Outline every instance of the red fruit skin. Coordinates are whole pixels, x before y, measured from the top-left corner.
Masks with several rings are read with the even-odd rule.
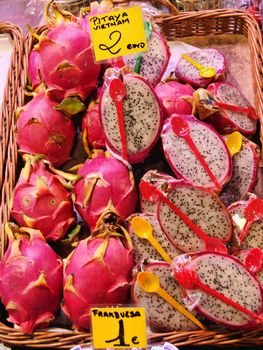
[[[94,63],[89,34],[79,24],[72,22],[63,22],[58,24],[52,29],[48,31],[45,38],[41,41],[39,46],[40,62],[40,68],[41,74],[50,92],[56,99],[61,100],[68,97],[78,95],[83,101],[96,87],[100,71],[100,65]]]
[[[36,50],[32,50],[30,54],[29,59],[28,73],[29,79],[31,83],[32,89],[34,90],[40,85],[41,81],[39,74],[40,56],[38,51]]]
[[[74,144],[75,136],[75,129],[73,121],[68,118],[62,112],[54,110],[57,103],[50,98],[42,91],[24,106],[19,110],[17,125],[17,140],[21,153],[37,154],[41,154],[49,160],[54,166],[58,167],[70,159],[70,154]]]
[[[9,313],[9,321],[15,323],[26,333],[32,333],[36,327],[45,327],[52,321],[61,301],[62,293],[63,272],[61,260],[45,241],[39,230],[31,230],[30,239],[22,235],[15,239],[9,241],[9,246],[0,265],[0,294],[1,300]],[[40,275],[44,276],[44,280],[37,283]]]

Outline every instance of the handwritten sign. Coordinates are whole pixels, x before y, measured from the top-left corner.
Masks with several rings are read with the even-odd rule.
[[[118,307],[109,307],[102,308],[91,308],[91,319],[92,325],[93,347],[96,348],[147,348],[146,329],[146,317],[144,308]]]
[[[142,13],[140,6],[139,6],[129,8],[95,16],[90,16],[89,21],[94,50],[95,58],[96,61],[101,61],[121,56],[128,55],[140,52],[144,52],[148,50],[146,36],[145,34]]]

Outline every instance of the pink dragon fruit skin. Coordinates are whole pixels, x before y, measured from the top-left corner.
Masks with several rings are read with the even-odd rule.
[[[96,1],[91,2],[90,5],[90,9],[89,14],[82,18],[81,17],[79,22],[81,27],[90,34],[90,27],[89,18],[90,16],[94,16],[109,12],[109,11],[113,11],[113,3],[109,0],[103,0],[99,3]]]
[[[96,305],[107,305],[127,303],[129,299],[131,278],[131,272],[133,267],[132,246],[128,233],[120,226],[102,224],[99,229],[94,235],[84,240],[80,241],[77,247],[67,259],[64,266],[64,295],[63,310],[68,316],[75,326],[79,328],[90,328],[89,307]]]
[[[39,72],[40,56],[38,51],[36,50],[32,50],[30,54],[29,59],[28,74],[31,85],[33,90],[34,90],[39,86],[41,82],[41,78],[39,76]]]
[[[186,85],[179,83],[175,81],[169,81],[165,83],[162,82],[156,86],[154,90],[157,95],[159,99],[164,118],[165,120],[173,114],[178,114],[191,115],[193,110],[193,105],[194,101],[193,97],[194,89],[190,85]]]
[[[103,213],[110,210],[118,214],[123,220],[134,212],[137,204],[137,195],[132,172],[120,161],[106,152],[98,151],[96,156],[92,159],[87,160],[79,170],[77,173],[83,177],[75,183],[73,199],[75,207],[89,227],[92,233],[95,228],[98,220]]]
[[[45,92],[41,91],[34,98],[21,108],[18,110],[17,133],[17,140],[21,153],[37,154],[41,154],[47,158],[51,163],[57,167],[61,165],[70,159],[70,154],[74,144],[75,134],[75,129],[73,121],[60,112],[55,110],[56,102],[50,99]]]
[[[44,81],[50,92],[54,96],[59,100],[73,96],[79,96],[83,101],[96,87],[98,78],[100,71],[100,65],[94,63],[92,54],[91,43],[89,35],[85,30],[81,28],[79,24],[72,22],[61,22],[53,28],[49,30],[44,38],[39,42],[40,66],[40,71]]]
[[[47,240],[52,241],[62,239],[71,225],[75,223],[75,218],[69,192],[62,184],[59,175],[55,175],[46,169],[45,164],[40,160],[29,157],[24,168],[22,170],[18,181],[14,189],[13,198],[13,205],[11,211],[12,218],[21,226],[25,226],[40,230]]]
[[[12,228],[15,232],[14,238],[9,232],[9,243],[8,248],[0,265],[0,297],[9,314],[9,321],[17,324],[26,333],[32,333],[35,328],[40,327],[45,327],[52,321],[61,301],[63,284],[63,274],[62,261],[45,241],[40,231],[27,228]],[[10,231],[9,227],[6,231]]]

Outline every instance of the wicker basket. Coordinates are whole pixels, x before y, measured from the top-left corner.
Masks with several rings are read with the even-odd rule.
[[[176,38],[194,36],[204,36],[222,34],[232,34],[230,35],[242,34],[248,39],[248,43],[251,55],[254,84],[254,90],[256,102],[256,108],[260,116],[261,126],[263,121],[263,103],[262,90],[263,86],[262,57],[263,54],[260,31],[255,21],[243,11],[223,10],[217,10],[215,11],[209,11],[193,13],[183,13],[176,16],[158,16],[156,20],[162,28],[164,33],[169,40],[173,40]],[[149,342],[168,341],[178,346],[198,346],[203,345],[226,346],[239,346],[258,345],[263,344],[263,331],[229,331],[216,328],[205,331],[192,331],[161,333],[152,333],[148,335]],[[91,343],[91,334],[87,332],[82,332],[74,330],[60,329],[39,330],[30,335],[24,334],[10,326],[4,321],[0,326],[0,341],[9,346],[23,346],[33,348],[51,348],[68,349],[78,344],[87,345]],[[17,159],[16,144],[13,131],[11,133],[7,159],[6,164],[6,175],[3,188],[2,203],[0,221],[1,229],[9,218],[10,206],[10,195],[15,184]],[[21,85],[19,93],[23,92],[23,87],[26,83],[26,74],[28,62],[28,56],[33,43],[32,37],[27,37],[25,44],[25,52],[23,64],[23,71],[21,75]],[[6,238],[3,232],[2,247],[2,255],[6,246]],[[44,28],[38,28],[38,33],[42,32]],[[23,95],[19,100],[23,103]],[[14,119],[12,119],[12,127],[14,127]]]
[[[0,190],[2,186],[4,171],[4,165],[6,161],[6,157],[7,147],[9,143],[10,129],[10,124],[14,117],[15,110],[17,106],[21,104],[21,97],[23,93],[21,89],[18,92],[18,87],[22,65],[21,65],[23,54],[23,36],[22,32],[20,28],[10,23],[4,22],[0,24],[0,34],[9,34],[12,40],[13,50],[11,58],[4,93],[0,113],[0,162],[1,166],[0,173]]]

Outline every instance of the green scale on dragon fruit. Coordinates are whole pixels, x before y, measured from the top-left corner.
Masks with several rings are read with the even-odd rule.
[[[208,86],[207,91],[200,89],[195,92],[198,101],[197,105],[197,109],[200,119],[205,119],[208,123],[212,124],[217,131],[222,134],[237,131],[245,135],[252,135],[256,132],[257,120],[258,117],[255,110],[238,88],[231,84],[226,82],[216,82]],[[221,107],[216,105],[217,100],[219,102],[250,109],[250,114]]]
[[[193,186],[186,182],[183,181],[175,183],[170,190],[166,191],[167,198],[189,218],[193,222],[210,237],[217,238],[226,243],[231,239],[232,233],[232,223],[231,218],[226,208],[215,193],[201,187]],[[164,202],[160,200],[158,205],[157,216],[161,228],[174,246],[184,252],[189,252],[205,250],[205,242],[199,238],[189,226]]]
[[[149,271],[155,274],[159,278],[161,287],[178,302],[183,305],[183,296],[181,288],[171,275],[170,264],[162,261],[149,260],[145,259],[142,263],[134,268],[134,277],[132,285],[132,300],[135,305],[139,307],[145,307],[147,318],[152,328],[160,331],[189,330],[194,330],[198,328],[194,323],[167,302],[156,293],[148,293],[143,291],[136,280],[136,273],[142,271]]]
[[[139,238],[134,232],[132,227],[131,222],[134,217],[138,217],[142,218],[150,223],[153,229],[152,234],[153,236],[165,251],[171,258],[175,257],[181,254],[182,252],[175,248],[162,230],[157,219],[156,215],[151,213],[136,213],[127,218],[126,222],[128,223],[128,231],[132,241],[133,245],[134,259],[135,263],[137,263],[141,260],[145,258],[150,258],[154,260],[164,260],[161,256],[148,240]]]
[[[205,78],[200,76],[199,71],[196,67],[186,60],[185,58],[181,57],[176,65],[174,73],[176,78],[178,78],[181,82],[189,84],[196,88],[201,87],[206,87],[212,82],[223,78],[225,74],[226,70],[226,60],[224,56],[216,49],[209,48],[205,48],[186,54],[193,59],[198,63],[206,67],[210,67],[216,69],[216,75],[210,78]]]
[[[202,283],[256,314],[261,314],[263,310],[263,292],[259,282],[246,268],[238,259],[232,256],[220,254],[221,253],[198,252],[191,254],[185,254],[174,259],[172,263],[173,273],[176,279],[176,271],[192,271]],[[252,329],[260,327],[261,323],[257,320],[230,305],[207,293],[197,287],[199,289],[184,289],[186,296],[185,302],[201,315],[214,322],[231,329]]]
[[[86,329],[90,329],[90,307],[97,305],[125,304],[129,302],[130,291],[130,287],[132,276],[133,261],[132,254],[132,244],[129,236],[127,232],[124,228],[109,221],[108,214],[101,219],[101,224],[96,232],[88,238],[79,242],[77,247],[70,255],[65,262],[64,267],[64,293],[63,310],[76,327]]]
[[[70,155],[74,144],[75,136],[75,127],[73,121],[60,111],[56,110],[57,102],[51,99],[46,92],[41,91],[30,101],[25,105],[18,109],[17,132],[17,142],[21,153],[40,154],[47,158],[53,165],[58,167],[70,159]]]
[[[64,187],[68,185],[61,176],[52,173],[52,170],[48,170],[42,160],[36,157],[26,155],[26,163],[20,174],[18,181],[14,189],[13,194],[11,213],[12,218],[21,226],[25,226],[40,230],[46,239],[50,241],[58,240],[63,238],[68,230],[76,221],[70,196],[70,191]]]
[[[164,122],[163,130],[161,135],[162,139],[164,153],[168,162],[174,173],[177,177],[182,178],[194,184],[218,191],[217,185],[213,182],[203,166],[188,144],[184,137],[178,136],[173,132],[173,118],[179,118],[188,125],[190,137],[213,174],[218,184],[222,186],[230,180],[232,173],[232,161],[228,150],[223,139],[212,127],[192,116],[179,115],[175,114]]]
[[[32,333],[36,327],[46,327],[52,322],[59,307],[62,296],[63,280],[63,262],[46,242],[40,231],[29,228],[19,228],[13,224],[6,224],[6,230],[8,235],[9,241],[8,247],[2,260],[0,266],[0,294],[1,300],[9,314],[9,321],[19,326],[24,333]]]
[[[231,179],[223,188],[219,196],[222,202],[227,206],[246,197],[249,192],[252,192],[255,185],[256,184],[260,158],[260,150],[259,146],[246,138],[242,135],[242,145],[241,150],[232,157],[232,175]],[[224,136],[225,141],[228,136]]]
[[[116,69],[108,68],[105,74],[105,81],[102,90],[100,102],[100,110],[106,143],[112,152],[120,156],[122,153],[122,147],[116,107],[109,94],[109,87],[110,81],[116,78],[122,80],[125,88],[126,94],[122,102],[127,150],[128,156],[128,162],[132,164],[141,162],[148,156],[158,140],[161,132],[162,124],[162,116],[157,96],[146,80],[142,77],[133,73],[126,69]]]
[[[259,248],[263,250],[263,219],[260,219],[253,222],[249,228],[247,234],[244,238],[241,245],[238,238],[242,232],[242,230],[246,222],[245,210],[250,201],[258,197],[251,193],[248,200],[243,200],[233,203],[228,207],[228,211],[232,217],[233,222],[235,228],[233,232],[234,233],[233,237],[234,241],[234,247],[237,246],[241,249]]]
[[[112,211],[118,214],[123,220],[134,212],[137,204],[137,196],[133,174],[123,163],[108,153],[109,152],[98,151],[94,153],[93,158],[86,161],[79,170],[78,173],[81,177],[74,185],[73,194],[73,202],[75,207],[83,219],[89,227],[91,232],[95,230],[97,222],[103,213],[107,211]]]

